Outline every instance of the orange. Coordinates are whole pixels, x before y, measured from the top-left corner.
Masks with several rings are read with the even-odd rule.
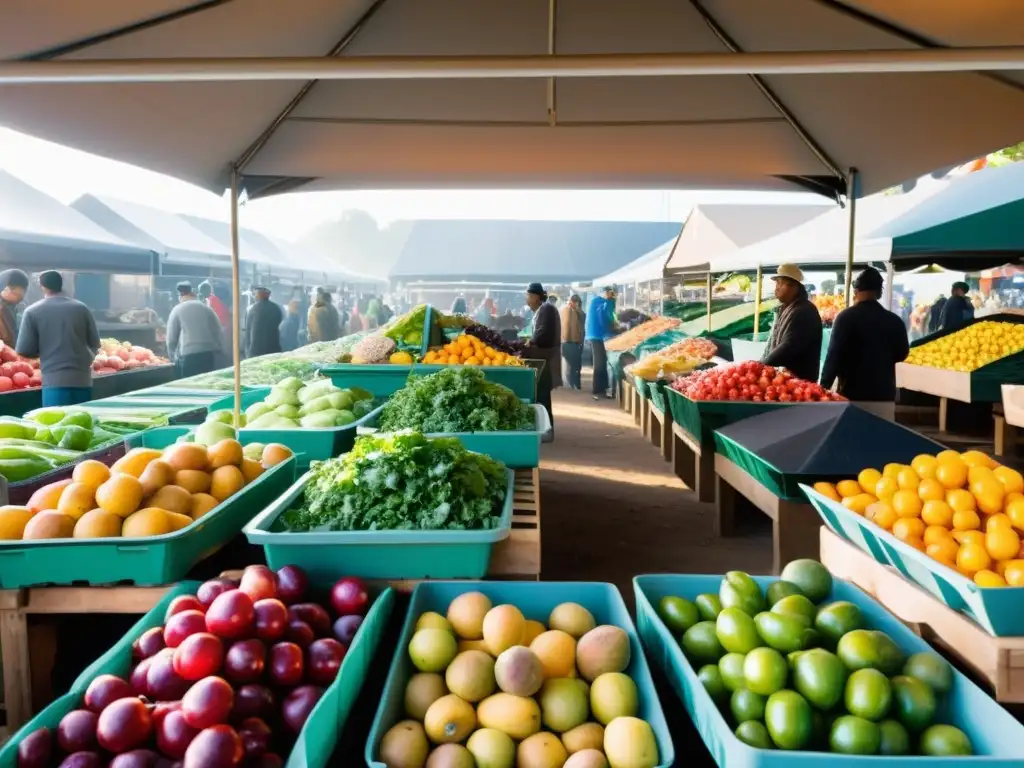
[[[898,472],[896,479],[900,488],[904,490],[917,490],[920,483],[920,479],[914,470],[906,466]]]
[[[874,496],[864,493],[860,493],[852,497],[843,498],[842,505],[859,515],[863,515],[869,506],[875,503],[877,500]]]
[[[925,479],[920,482],[917,488],[919,498],[923,501],[938,500],[945,500],[946,490],[937,480],[931,479]]]
[[[991,558],[984,547],[969,541],[961,545],[957,556],[956,563],[957,568],[961,573],[974,575],[973,574],[982,570],[988,569],[991,564]]]
[[[212,473],[209,494],[219,501],[223,501],[238,492],[245,484],[245,479],[241,470],[237,467],[230,465],[218,468]]]
[[[1012,525],[1019,530],[1024,531],[1024,498],[1019,499],[1015,499],[1006,504],[1005,511]]]
[[[961,454],[962,461],[969,466],[981,466],[993,469],[999,466],[997,462],[987,455],[980,451],[975,450],[971,450]]]
[[[1006,562],[1003,571],[1003,576],[1009,586],[1024,586],[1024,559],[1017,559]]]
[[[962,459],[959,452],[948,449],[936,454],[935,459],[939,462],[950,460],[955,460],[962,463]]]
[[[79,463],[75,466],[72,476],[73,481],[91,487],[94,491],[109,478],[111,473],[109,467],[101,462],[94,460],[87,460]]]
[[[884,466],[882,473],[883,477],[890,477],[897,480],[900,471],[905,467],[905,465],[896,463],[889,463]]]
[[[882,502],[876,502],[868,507],[865,516],[881,528],[885,530],[891,530],[894,523],[900,518],[888,503]]]
[[[925,479],[934,479],[937,462],[935,457],[924,454],[922,454],[915,457],[912,461],[910,465],[920,478]]]
[[[1002,511],[1004,492],[1002,485],[996,478],[990,476],[982,478],[972,484],[971,490],[975,497],[978,509],[985,514],[994,514]]]
[[[1021,540],[1017,533],[1010,527],[997,526],[987,532],[985,538],[986,549],[991,557],[995,560],[1009,560],[1016,557],[1020,553]]]
[[[225,439],[216,443],[208,448],[209,469],[213,470],[225,465],[240,465],[243,459],[243,449],[241,444],[237,440],[231,439]]]
[[[997,573],[986,569],[977,572],[974,576],[975,583],[982,587],[1004,587],[1008,585],[1003,577]]]
[[[980,519],[976,512],[972,510],[958,511],[953,514],[953,528],[960,531],[973,530],[979,529],[981,525]]]
[[[1002,483],[1007,494],[1014,493],[1020,493],[1024,488],[1024,477],[1020,472],[1004,466],[1000,466],[993,470],[994,476]]]
[[[843,480],[838,483],[836,487],[840,497],[844,498],[856,496],[862,492],[862,490],[858,482],[854,480]]]
[[[95,501],[96,490],[86,484],[73,482],[64,489],[56,506],[56,510],[76,521],[96,506]]]
[[[841,502],[841,497],[833,484],[826,482],[818,482],[813,485],[813,489],[822,495],[837,502]]]
[[[150,462],[161,457],[161,451],[155,449],[145,448],[133,448],[126,453],[123,457],[119,459],[112,465],[111,470],[112,474],[124,473],[139,477]]]
[[[939,525],[927,525],[922,538],[926,545],[951,538],[951,533],[946,527]]]
[[[895,478],[887,477],[883,477],[876,486],[875,492],[875,496],[880,499],[887,500],[891,499],[894,493],[899,490],[899,485]]]
[[[857,481],[864,493],[873,494],[876,486],[882,475],[877,469],[868,468],[861,471],[857,477]]]
[[[984,546],[985,540],[984,534],[979,530],[956,530],[951,533],[952,538],[959,544],[971,542],[979,546]]]
[[[977,507],[975,496],[968,491],[961,489],[955,489],[947,492],[946,499],[947,504],[956,512],[971,511],[975,511]]]
[[[914,491],[908,490],[899,490],[892,496],[892,506],[897,515],[902,518],[915,518],[920,516],[922,511],[923,505],[920,499]]]
[[[165,485],[154,494],[148,497],[145,502],[147,507],[153,507],[181,514],[190,514],[192,507],[192,496],[188,490],[176,485]]]
[[[953,489],[962,488],[967,481],[968,468],[958,457],[955,460],[951,459],[939,462],[935,471],[935,478],[947,489]]]
[[[921,519],[929,526],[941,526],[948,529],[951,526],[953,517],[953,510],[945,501],[939,500],[929,500],[924,502],[921,514]]]
[[[191,494],[201,493],[205,493],[209,491],[211,483],[210,475],[206,472],[197,470],[180,470],[176,473],[173,484],[182,487]]]
[[[920,539],[923,535],[926,527],[923,521],[918,518],[898,518],[892,526],[892,532],[895,537],[899,539],[905,541],[912,538]]]
[[[954,567],[959,549],[959,545],[951,539],[944,539],[927,545],[925,551],[929,556],[950,567]]]
[[[1007,492],[1004,498],[1004,504],[1008,504],[1013,501],[1019,499],[1024,499],[1024,493],[1020,492],[1012,491],[1007,491]]]
[[[998,513],[987,517],[985,521],[985,528],[986,532],[998,527],[1012,528],[1010,520],[1008,516],[1002,513]]]
[[[191,496],[191,503],[190,516],[193,520],[197,520],[204,515],[216,507],[220,502],[216,499],[208,494],[204,493],[198,493]]]
[[[993,472],[989,467],[978,465],[973,465],[968,467],[968,484],[972,485],[983,478],[993,478],[994,476]]]
[[[131,474],[115,474],[96,490],[96,505],[105,511],[116,515],[122,518],[126,518],[138,509],[143,497],[143,486],[140,480]]]

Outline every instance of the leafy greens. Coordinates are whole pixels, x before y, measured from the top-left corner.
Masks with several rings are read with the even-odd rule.
[[[457,530],[490,529],[498,526],[507,488],[507,478],[505,466],[486,456],[467,451],[457,438],[428,439],[420,432],[406,431],[387,435],[359,437],[348,454],[314,465],[300,505],[286,512],[282,520],[290,531]]]
[[[526,430],[535,426],[535,415],[532,408],[518,399],[513,391],[506,387],[486,380],[482,371],[469,367],[451,367],[423,378],[410,377],[408,384],[392,396],[382,411],[378,427],[383,432],[405,429],[413,429],[428,433],[453,433]]]

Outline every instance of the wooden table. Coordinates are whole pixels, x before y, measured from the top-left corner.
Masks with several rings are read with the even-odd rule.
[[[673,425],[671,414],[660,410],[652,402],[649,406],[648,429],[647,435],[653,445],[659,448],[662,458],[666,461],[672,461],[673,450],[672,429]]]
[[[888,610],[933,646],[939,647],[971,670],[991,687],[995,700],[1005,703],[1024,703],[1024,637],[1008,638],[993,637],[966,616],[951,609],[926,591],[908,581],[892,567],[879,563],[856,546],[839,537],[826,527],[822,527],[820,533],[820,560],[834,576],[850,581],[873,596]]]
[[[673,423],[671,427],[672,457],[674,472],[687,486],[694,491],[701,502],[714,503],[716,496],[716,483],[713,447],[705,448],[678,424]]]
[[[635,389],[630,381],[624,378],[621,383],[618,393],[619,404],[621,409],[628,413],[632,414],[635,394]]]
[[[168,591],[169,586],[143,587],[116,585],[112,586],[63,586],[0,590],[0,662],[2,666],[7,728],[11,734],[26,723],[44,705],[54,699],[49,683],[56,647],[55,628],[52,622],[30,621],[30,617],[39,617],[76,614],[144,614],[153,608]],[[508,538],[494,546],[487,578],[504,579],[539,579],[541,570],[540,493],[539,470],[535,468],[515,472],[512,530]],[[418,580],[397,580],[381,584],[410,592]]]
[[[819,550],[819,529],[822,524],[819,515],[808,502],[800,502],[781,498],[747,472],[721,454],[715,454],[714,465],[716,476],[716,534],[725,537],[734,536],[739,508],[742,503],[741,497],[770,518],[773,523],[773,573],[778,574],[785,564],[795,559],[816,557]]]

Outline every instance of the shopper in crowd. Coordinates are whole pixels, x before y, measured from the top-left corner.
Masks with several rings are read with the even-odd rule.
[[[281,347],[283,352],[292,351],[300,346],[299,339],[299,335],[301,323],[301,315],[300,315],[302,303],[300,300],[294,299],[287,306],[287,312],[285,318],[281,323],[279,327],[279,331]]]
[[[468,307],[466,298],[462,295],[460,295],[453,300],[450,310],[450,314],[457,315],[464,315],[468,314]]]
[[[582,310],[581,298],[574,293],[562,309],[560,314],[561,328],[562,353],[565,369],[564,375],[565,385],[576,391],[581,390],[581,376],[583,344],[585,335],[585,316]]]
[[[603,397],[612,397],[609,393],[610,382],[605,341],[611,337],[614,326],[614,302],[615,292],[613,287],[604,287],[602,294],[592,298],[586,314],[585,329],[585,341],[591,350],[593,370],[592,394],[595,401]]]
[[[927,325],[927,334],[936,332],[941,329],[942,315],[945,305],[948,300],[945,296],[940,294],[931,306],[929,310]]]
[[[384,326],[394,315],[394,313],[390,306],[386,303],[383,296],[379,294],[378,299],[379,307],[377,311],[377,317],[378,327]]]
[[[247,358],[281,352],[279,328],[283,318],[282,308],[270,299],[271,291],[263,286],[253,286],[252,291],[252,301],[247,312],[243,347]]]
[[[202,281],[198,287],[198,298],[210,308],[215,314],[226,335],[230,335],[232,318],[231,313],[224,301],[215,293],[212,283],[208,281]]]
[[[222,325],[215,311],[195,294],[190,283],[184,280],[175,286],[179,295],[179,302],[170,313],[167,324],[167,347],[170,358],[176,364],[178,377],[185,378],[216,370],[219,356],[224,350],[224,334]]]
[[[817,307],[809,300],[802,271],[794,264],[781,264],[773,278],[775,285],[775,295],[780,303],[775,317],[762,361],[769,365],[785,368],[796,377],[809,381],[817,381],[820,367],[822,336],[822,323]]]
[[[100,347],[100,340],[94,317],[85,304],[63,294],[63,278],[58,271],[45,271],[38,277],[44,298],[28,307],[24,313],[16,344],[17,353],[26,357],[39,358],[42,377],[42,403],[44,407],[73,405],[91,400],[92,387],[92,363]]]
[[[20,269],[8,269],[0,273],[0,321],[0,338],[6,346],[16,346],[23,302],[29,283],[28,275]]]
[[[957,330],[965,326],[974,319],[974,305],[965,297],[970,288],[966,282],[958,281],[953,284],[951,290],[951,296],[946,302],[942,310],[940,324],[941,330],[948,331]]]
[[[341,334],[339,313],[331,300],[330,293],[324,288],[317,288],[314,303],[309,310],[307,319],[308,337],[311,343],[317,342],[332,341],[338,338]]]
[[[561,337],[560,318],[556,307],[547,301],[548,296],[541,284],[535,282],[528,285],[526,295],[527,303],[534,312],[534,321],[531,335],[527,342],[527,355],[544,361],[545,365],[537,381],[537,402],[547,410],[552,427],[543,437],[544,442],[551,442],[554,437],[553,427],[554,422],[551,397],[552,389],[562,385],[561,361]]]
[[[821,376],[821,386],[829,390],[838,380],[838,392],[861,407],[883,418],[894,420],[896,393],[895,364],[904,361],[909,353],[909,344],[905,327],[900,317],[886,309],[879,302],[883,287],[883,278],[877,270],[868,268],[859,274],[853,284],[854,305],[843,310],[836,316]]]

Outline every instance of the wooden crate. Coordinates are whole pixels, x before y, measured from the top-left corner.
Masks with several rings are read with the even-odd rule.
[[[996,700],[1005,703],[1024,703],[1024,637],[1012,638],[993,637],[967,617],[949,608],[927,592],[906,580],[893,568],[879,563],[854,545],[843,540],[826,527],[822,527],[820,535],[820,560],[834,576],[851,582],[875,597],[882,605],[932,645],[943,650],[972,671],[990,687]]]
[[[671,436],[672,446],[671,453],[674,471],[687,487],[694,491],[701,502],[714,503],[716,498],[716,483],[714,463],[714,446],[705,448],[678,424],[672,423],[671,428]]]
[[[662,458],[666,461],[672,461],[673,448],[672,429],[673,425],[671,414],[660,410],[651,403],[649,410],[649,431],[647,436],[655,447],[659,448]]]

